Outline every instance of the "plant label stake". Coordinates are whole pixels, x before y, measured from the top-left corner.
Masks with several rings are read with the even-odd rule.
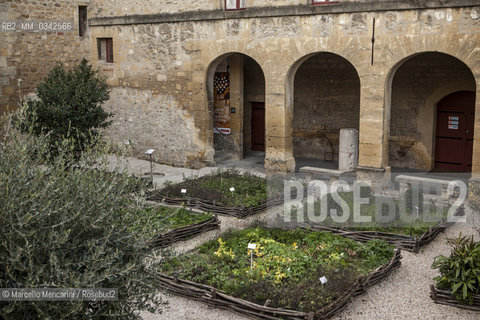
[[[248,248],[251,252],[251,272],[253,269],[253,250],[255,250],[256,246],[256,244],[254,243],[249,243],[248,246]]]
[[[187,190],[185,189],[181,189],[181,192],[182,194],[186,194]]]
[[[149,155],[150,164],[151,174],[152,184],[153,182],[153,168],[152,155],[155,151],[155,149],[149,149],[144,153],[148,155]]]
[[[327,279],[325,276],[321,276],[323,277],[319,278],[320,282],[321,282],[322,286],[326,283],[327,283],[328,280]]]

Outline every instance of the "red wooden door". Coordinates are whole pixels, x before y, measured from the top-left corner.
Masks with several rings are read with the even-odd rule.
[[[265,104],[257,102],[252,102],[252,111],[251,128],[251,132],[252,150],[265,151]]]
[[[475,98],[475,92],[462,91],[450,95],[441,100],[437,106],[436,140],[435,141],[435,168],[443,170],[458,171],[471,171],[472,165],[473,141]]]

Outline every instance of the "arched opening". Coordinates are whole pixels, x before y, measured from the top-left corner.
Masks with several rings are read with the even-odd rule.
[[[469,68],[461,61],[456,58],[446,54],[435,52],[425,52],[410,57],[401,62],[391,76],[390,129],[388,151],[389,166],[404,169],[415,169],[427,171],[471,171],[471,161],[473,145],[473,129],[475,101],[475,79]]]
[[[310,166],[331,169],[338,169],[339,147],[339,136],[340,130],[350,128],[359,130],[360,98],[360,81],[357,71],[349,61],[338,55],[331,53],[316,53],[303,58],[293,67],[290,77],[294,80],[290,84],[288,105],[293,104],[293,135],[293,155],[296,162],[297,170],[304,166]]]
[[[257,157],[263,162],[265,157],[265,77],[259,64],[249,56],[239,53],[230,53],[221,56],[211,63],[207,77],[207,95],[212,116],[211,118],[212,124],[211,128],[213,137],[212,142],[215,152],[215,163],[231,160],[239,160],[247,156]]]

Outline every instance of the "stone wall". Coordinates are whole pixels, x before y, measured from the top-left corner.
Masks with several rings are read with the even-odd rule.
[[[392,95],[389,163],[392,166],[417,169],[432,169],[433,147],[436,113],[435,104],[450,93],[462,90],[475,90],[475,80],[471,72],[465,64],[453,57],[439,53],[425,53],[412,58],[404,63],[395,74],[392,86]],[[429,98],[436,93],[436,98],[429,103]]]
[[[324,159],[325,152],[332,152],[331,147],[326,138],[327,135],[333,145],[334,159],[338,159],[339,131],[343,128],[351,128],[358,129],[359,125],[360,99],[360,82],[355,68],[347,61],[337,55],[325,53],[321,53],[314,56],[303,63],[295,74],[293,133],[293,149],[295,157],[309,157]]]
[[[241,53],[258,62],[265,76],[267,166],[279,170],[291,170],[294,164],[293,154],[318,157],[324,152],[315,132],[325,127],[324,118],[333,116],[334,129],[338,130],[342,127],[360,128],[360,165],[375,167],[388,166],[385,142],[390,126],[389,119],[396,120],[396,115],[389,116],[387,112],[399,109],[394,101],[392,109],[388,104],[390,92],[384,90],[397,63],[418,52],[427,51],[446,52],[464,61],[475,75],[480,74],[480,64],[475,57],[475,45],[479,40],[480,26],[476,9],[468,7],[419,10],[361,12],[314,15],[303,13],[294,16],[248,17],[253,11],[246,10],[242,19],[229,19],[221,12],[212,12],[207,16],[199,15],[185,16],[187,21],[161,23],[162,19],[168,19],[172,16],[150,17],[147,24],[144,16],[124,20],[94,19],[91,24],[91,48],[96,47],[96,37],[113,37],[115,62],[111,65],[97,64],[105,72],[111,85],[120,88],[126,87],[158,96],[158,101],[168,101],[178,113],[185,117],[193,129],[182,132],[182,141],[192,141],[176,151],[179,159],[195,158],[198,163],[213,163],[215,151],[211,107],[209,103],[207,79],[213,62],[229,54]],[[348,60],[344,67],[333,60],[311,65],[302,64],[306,57],[316,52],[331,52]],[[172,162],[168,147],[158,144],[151,147],[158,149],[159,161]],[[248,116],[250,99],[248,85],[252,84],[251,80],[245,80],[245,103],[241,107]],[[131,108],[132,122],[141,131],[143,119],[130,105],[126,107]],[[244,143],[248,146],[248,119],[243,119]],[[249,59],[244,58],[244,77],[250,78],[248,70]],[[372,38],[374,17],[376,29],[372,64]],[[171,135],[178,135],[176,127],[162,128]],[[312,81],[318,87],[315,95],[311,95]],[[306,72],[297,83],[293,78]],[[314,105],[322,105],[325,110],[320,112]],[[398,136],[393,129],[392,141]],[[264,16],[270,12],[257,11]],[[97,52],[92,52],[93,61]],[[293,119],[300,116],[301,122]],[[112,139],[119,138],[113,133]]]
[[[158,13],[173,13],[193,11],[219,9],[223,8],[223,0],[194,0],[190,1],[182,0],[142,0],[141,2],[136,0],[124,0],[120,1],[116,0],[95,0],[95,8],[93,12],[95,16],[104,17],[112,16],[135,15]]]
[[[140,2],[135,0],[91,0],[95,2],[95,8],[93,14],[98,17],[133,15],[153,14],[176,13],[201,11],[212,10],[224,10],[225,6],[225,0],[144,0]],[[245,0],[247,9],[255,8],[295,6],[301,5],[308,6],[312,6],[312,0]],[[378,2],[378,0],[343,0],[336,3],[327,5],[335,5],[349,3],[359,3]]]
[[[202,156],[204,149],[198,146],[203,144],[192,139],[200,129],[196,128],[189,112],[178,107],[176,98],[166,95],[161,95],[149,90],[142,90],[126,87],[113,87],[111,93],[111,99],[105,103],[105,110],[115,113],[112,125],[105,132],[106,137],[114,141],[127,144],[133,148],[135,157],[144,157],[144,152],[153,147],[156,151],[153,156],[156,161],[178,166],[200,167],[204,165]]]
[[[18,79],[21,79],[22,94],[32,93],[37,85],[57,63],[63,63],[67,68],[77,63],[83,58],[89,56],[90,46],[88,39],[88,34],[84,37],[78,37],[78,5],[86,5],[90,2],[86,0],[81,1],[65,0],[56,1],[50,0],[37,1],[17,0],[0,3],[0,22],[27,22],[64,21],[72,23],[73,30],[61,32],[35,32],[31,31],[15,32],[7,32],[1,29],[0,56],[0,111],[16,107],[18,103]],[[21,26],[17,23],[14,29],[19,30]]]
[[[289,171],[294,168],[294,132],[304,131],[305,152],[316,146],[308,138],[317,127],[303,123],[300,128],[294,120],[294,112],[301,110],[302,103],[308,111],[302,116],[318,115],[312,104],[327,106],[326,113],[337,114],[338,127],[352,126],[359,121],[360,140],[359,161],[362,167],[385,168],[389,166],[388,146],[391,121],[397,120],[396,110],[403,110],[389,84],[399,64],[420,52],[435,51],[447,53],[464,62],[479,82],[480,76],[480,58],[478,48],[480,41],[480,8],[477,1],[469,0],[429,1],[341,1],[337,5],[311,6],[309,1],[247,1],[248,10],[227,13],[222,10],[223,1],[191,1],[194,7],[179,1],[147,2],[91,0],[89,6],[90,28],[84,40],[73,34],[8,34],[0,49],[0,61],[0,80],[2,96],[12,98],[17,77],[25,78],[25,90],[30,91],[50,67],[58,60],[71,65],[86,54],[106,77],[113,90],[108,108],[117,114],[107,136],[118,142],[131,141],[137,154],[142,154],[148,146],[157,149],[157,161],[194,166],[209,164],[214,161],[213,123],[208,92],[208,79],[213,62],[229,54],[240,53],[258,62],[265,76],[266,134],[266,166],[271,170]],[[301,75],[304,58],[318,52],[329,52],[345,58],[357,71],[361,89],[350,91],[350,76],[341,79],[342,91],[337,85],[328,90],[328,79],[344,76],[347,72],[331,69],[315,74],[316,83],[324,83],[314,98],[294,81],[297,67]],[[16,20],[23,14],[62,16],[76,20],[76,1],[28,1],[2,2],[1,14],[13,15]],[[113,37],[114,64],[98,61],[96,38]],[[392,141],[414,127],[393,124]],[[239,110],[248,107],[248,89],[244,95],[238,95]],[[480,159],[480,132],[476,132],[475,157]],[[111,17],[115,10],[124,11],[127,6],[129,16]],[[239,120],[237,129],[241,131],[247,124]],[[137,15],[136,9],[150,15]],[[478,160],[473,169],[480,172]],[[354,118],[351,114],[360,114],[360,120]],[[299,101],[299,97],[308,97],[305,102]],[[272,5],[269,9],[255,7]],[[323,121],[325,117],[310,120]],[[235,141],[243,140],[240,134]],[[323,151],[317,148],[315,155]]]

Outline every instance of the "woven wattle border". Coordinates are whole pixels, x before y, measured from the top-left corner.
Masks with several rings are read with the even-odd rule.
[[[205,221],[199,223],[181,227],[173,229],[167,233],[159,235],[155,237],[148,242],[149,246],[153,249],[164,248],[169,246],[177,242],[187,240],[205,232],[216,229],[220,228],[220,222],[217,216],[215,216]]]
[[[148,195],[147,200],[161,202],[168,205],[185,206],[190,208],[222,215],[231,216],[243,219],[252,215],[265,211],[270,206],[282,204],[283,202],[281,197],[270,199],[260,205],[248,207],[242,206],[230,206],[214,202],[192,197],[188,197],[180,198],[168,196],[158,192]]]
[[[456,300],[454,296],[452,295],[451,290],[443,290],[439,289],[433,285],[430,286],[430,296],[433,301],[438,304],[441,304],[474,311],[480,311],[480,294],[472,294],[473,301],[472,305]]]

